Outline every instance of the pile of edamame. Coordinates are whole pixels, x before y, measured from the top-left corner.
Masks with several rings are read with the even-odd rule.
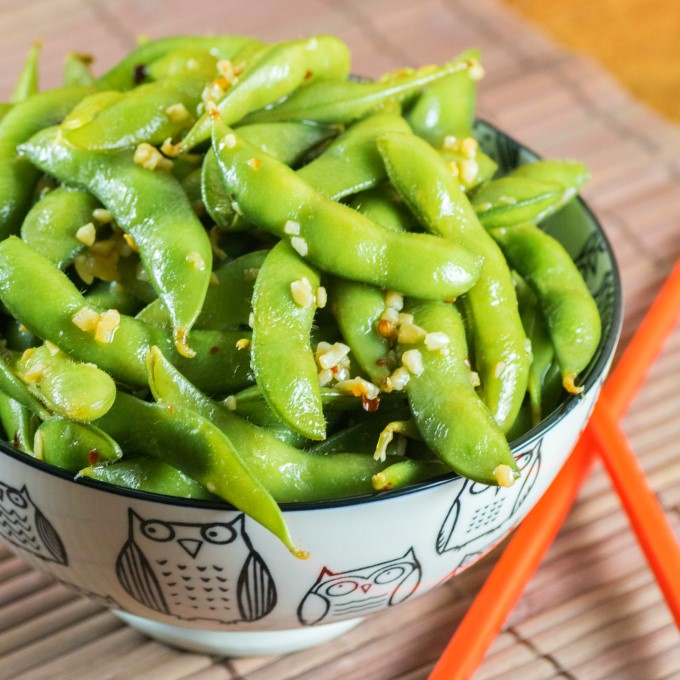
[[[268,528],[298,556],[277,503],[338,498],[399,487],[453,471],[480,482],[510,486],[519,473],[507,442],[541,421],[568,392],[579,393],[579,376],[595,354],[601,331],[598,310],[569,254],[536,224],[572,199],[589,176],[583,165],[569,161],[540,161],[502,175],[472,135],[477,82],[484,72],[474,49],[440,66],[400,69],[368,83],[351,78],[350,51],[338,37],[321,36],[269,44],[245,37],[174,37],[144,42],[103,76],[92,76],[88,58],[75,53],[67,57],[64,87],[38,92],[38,44],[31,50],[10,102],[0,106],[0,295],[2,319],[0,362],[0,419],[7,439],[19,450],[78,475],[139,490],[202,499],[223,498]]]

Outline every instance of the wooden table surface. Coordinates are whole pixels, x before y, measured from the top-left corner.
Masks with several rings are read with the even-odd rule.
[[[468,45],[482,48],[488,76],[481,84],[479,113],[546,156],[576,157],[588,164],[595,175],[585,194],[602,221],[615,248],[622,271],[625,297],[624,343],[680,252],[680,132],[640,105],[597,66],[562,49],[494,0],[309,0],[233,2],[229,0],[140,0],[0,0],[0,99],[7,97],[30,41],[37,37],[44,39],[43,85],[58,84],[65,52],[74,49],[95,53],[101,71],[133,46],[136,34],[155,36],[184,32],[235,32],[273,39],[330,31],[346,39],[355,56],[354,72],[372,76],[399,66],[441,62]],[[120,623],[112,614],[46,578],[0,547],[0,680],[78,679],[201,680],[418,680],[426,676],[492,565],[497,552],[437,590],[369,620],[338,640],[290,656],[239,659],[220,659],[180,652],[148,639]],[[479,680],[616,679],[645,680],[680,678],[680,638],[603,471],[598,469],[584,488],[559,537],[475,677]],[[677,533],[680,524],[680,385],[680,332],[675,332],[625,422],[625,428]]]

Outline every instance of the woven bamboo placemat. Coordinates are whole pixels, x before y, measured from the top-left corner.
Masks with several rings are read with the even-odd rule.
[[[632,100],[613,80],[592,63],[561,49],[494,0],[315,0],[240,2],[225,1],[133,0],[0,0],[0,92],[6,97],[31,39],[44,38],[43,84],[57,85],[65,52],[72,49],[95,52],[101,70],[134,45],[134,36],[141,32],[154,36],[184,32],[242,32],[272,40],[323,31],[337,33],[349,43],[355,56],[355,72],[371,76],[402,65],[441,62],[463,48],[475,45],[483,50],[488,76],[481,84],[480,114],[546,156],[579,157],[595,173],[585,195],[600,217],[615,248],[622,271],[626,311],[623,343],[630,335],[680,251],[680,131]],[[495,560],[494,554],[436,591],[373,618],[334,642],[293,655],[229,660],[179,652],[127,628],[111,614],[28,567],[4,548],[0,548],[0,680],[132,679],[139,680],[420,680],[426,676]],[[478,672],[475,680],[619,679],[646,680],[680,678],[680,638],[603,471],[599,468],[588,482],[556,542]],[[680,438],[680,332],[675,333],[623,425],[677,533],[680,527],[680,460],[676,443]]]

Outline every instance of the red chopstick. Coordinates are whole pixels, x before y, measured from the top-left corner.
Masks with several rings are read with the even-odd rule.
[[[607,402],[603,400],[599,403],[593,415],[590,425],[603,462],[626,511],[636,536],[674,617],[676,624],[680,629],[680,547],[674,535],[663,509],[648,482],[627,439],[615,419]]]
[[[556,536],[582,484],[594,463],[590,431],[587,429],[567,462],[551,486],[516,530],[504,551],[430,675],[428,680],[468,680],[477,669],[490,645],[500,631],[507,617]],[[643,382],[648,371],[680,316],[680,260],[666,281],[626,349],[603,390],[602,399],[606,400],[611,415],[617,419],[623,416]]]

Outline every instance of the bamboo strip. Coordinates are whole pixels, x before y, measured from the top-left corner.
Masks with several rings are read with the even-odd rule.
[[[77,598],[76,594],[60,585],[53,584],[41,590],[26,596],[0,609],[0,634],[10,628],[65,604]]]

